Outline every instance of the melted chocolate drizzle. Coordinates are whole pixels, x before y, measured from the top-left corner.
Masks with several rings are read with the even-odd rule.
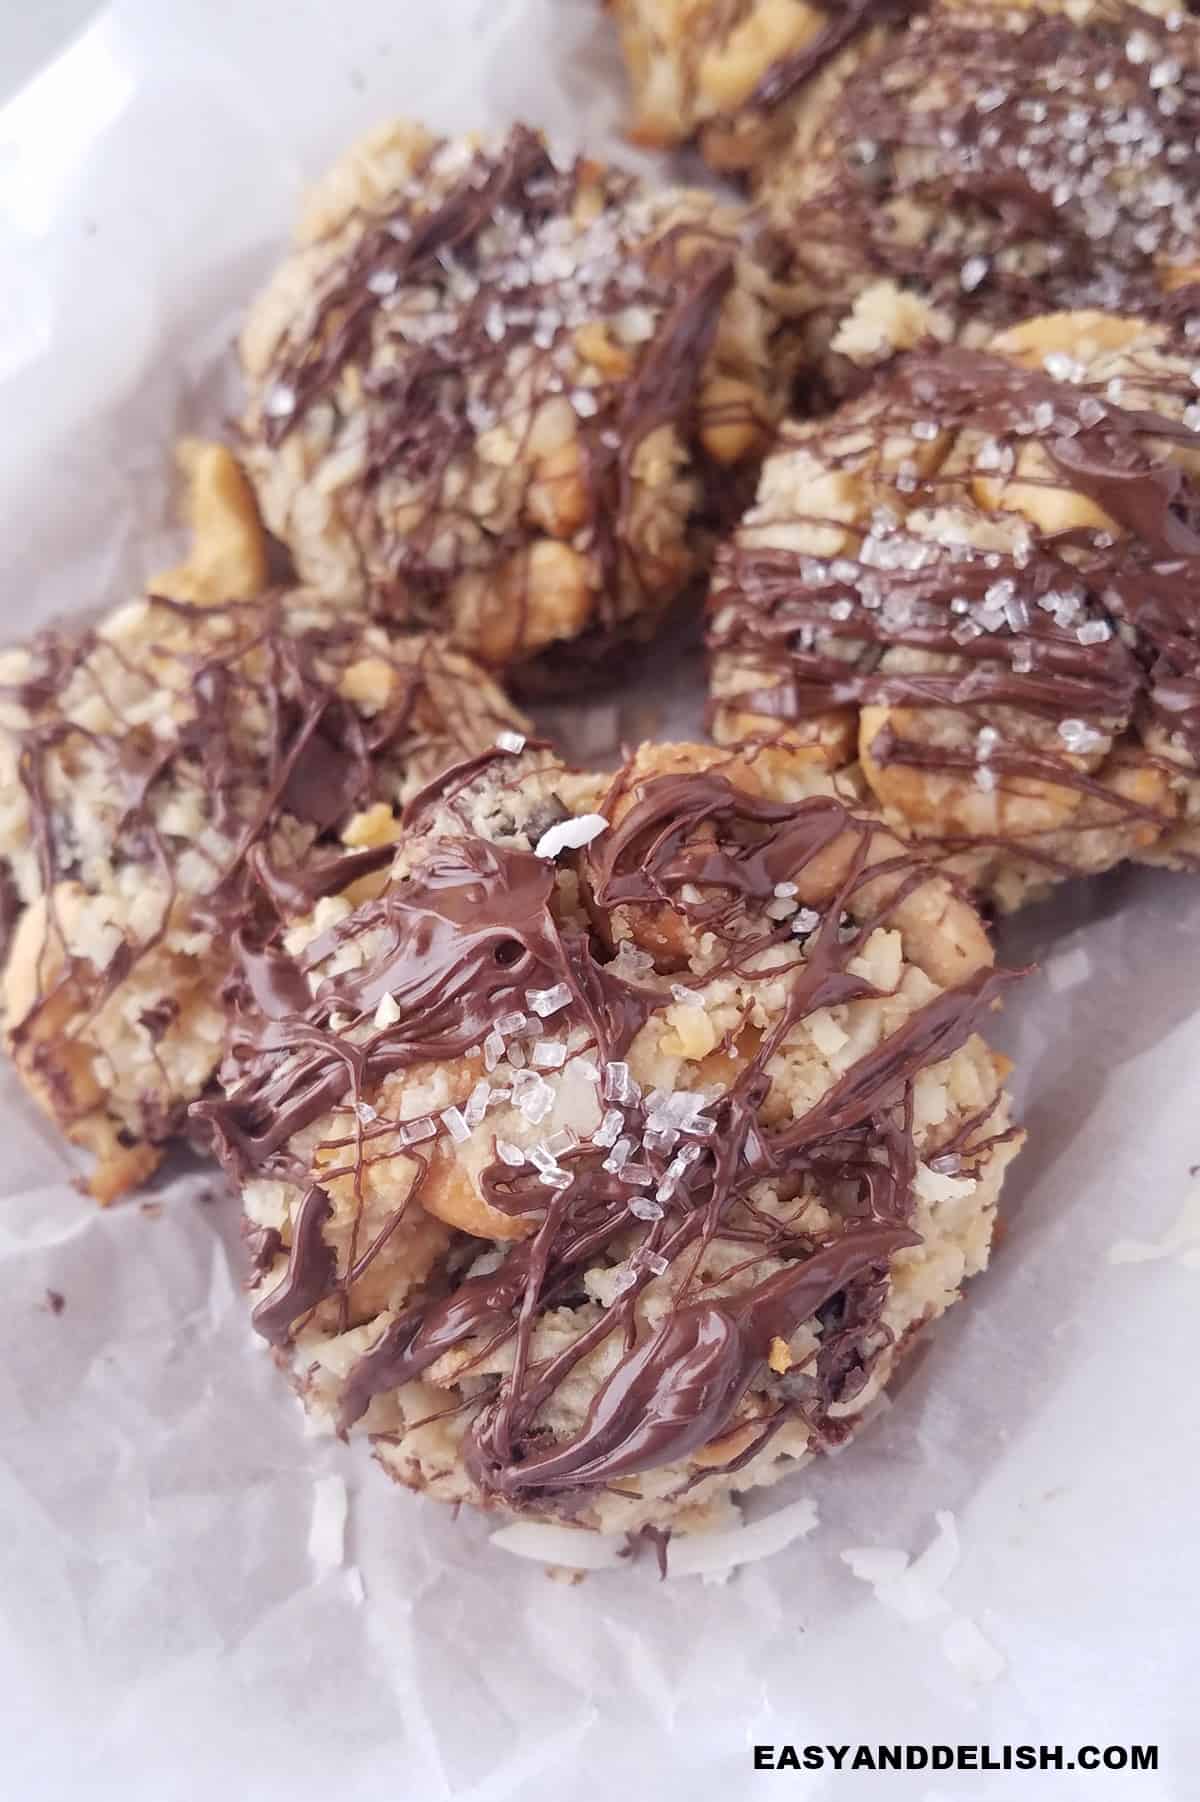
[[[752,978],[760,952],[800,941],[764,910],[778,883],[809,875],[822,917],[787,970],[788,1003],[707,1110],[710,1118],[658,1219],[646,1224],[628,1288],[560,1352],[537,1355],[533,1333],[543,1311],[580,1300],[583,1273],[617,1253],[643,1191],[588,1140],[562,1153],[563,1181],[495,1158],[481,1179],[486,1200],[529,1221],[532,1232],[486,1275],[435,1274],[351,1369],[341,1396],[340,1427],[353,1426],[377,1397],[419,1377],[453,1348],[513,1342],[512,1374],[472,1392],[464,1456],[478,1486],[516,1506],[572,1508],[587,1489],[689,1456],[728,1427],[752,1386],[763,1390],[765,1410],[752,1422],[759,1445],[796,1413],[832,1437],[831,1404],[855,1392],[889,1341],[880,1324],[890,1254],[920,1242],[911,1222],[916,1165],[911,1098],[916,1075],[962,1046],[1013,976],[988,969],[936,997],[843,1075],[803,1117],[768,1127],[762,1116],[770,1060],[794,1026],[817,1009],[879,992],[847,967],[902,898],[930,877],[917,858],[832,799],[784,805],[754,798],[715,772],[615,779],[604,809],[616,823],[585,854],[571,854],[592,925],[564,920],[553,864],[472,834],[446,835],[462,784],[452,771],[416,811],[427,840],[412,872],[311,944],[294,966],[311,998],[287,1017],[252,1008],[255,967],[249,968],[226,1067],[227,1099],[201,1105],[230,1173],[278,1175],[307,1189],[284,1275],[254,1315],[273,1340],[300,1329],[316,1305],[341,1305],[374,1256],[370,1250],[342,1269],[319,1260],[312,1222],[326,1216],[293,1136],[342,1103],[357,1112],[369,1094],[369,1129],[335,1139],[344,1173],[363,1170],[379,1135],[379,1157],[395,1156],[397,1122],[381,1119],[379,1080],[396,1071],[464,1055],[532,988],[563,984],[571,997],[555,1021],[580,1028],[602,1069],[622,1057],[662,997],[613,958],[613,942],[650,909],[713,941],[724,967]],[[584,1357],[614,1333],[626,1348],[574,1437],[557,1440],[541,1422],[542,1409]],[[773,1385],[765,1362],[771,1342],[840,1297],[840,1316],[803,1384]],[[806,1193],[819,1192],[844,1218],[838,1234],[813,1237],[755,1207],[752,1190],[766,1176],[802,1210]],[[741,1247],[747,1267],[768,1256],[785,1267],[731,1295],[714,1291],[703,1260],[714,1239]],[[647,1135],[648,1103],[638,1092],[614,1102],[659,1182],[670,1159]],[[1006,1135],[983,1112],[939,1152],[966,1167]],[[670,1271],[671,1311],[654,1331],[639,1326],[634,1306],[656,1271]],[[396,1221],[419,1200],[428,1159],[414,1143],[415,1176],[396,1201]],[[350,973],[323,975],[327,961],[353,942],[364,957]],[[395,997],[397,1018],[380,1028],[373,1013],[382,994]]]

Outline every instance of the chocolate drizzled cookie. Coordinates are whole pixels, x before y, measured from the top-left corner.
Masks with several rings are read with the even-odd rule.
[[[439,1496],[610,1528],[705,1526],[720,1517],[731,1493],[771,1481],[842,1436],[884,1382],[913,1332],[955,1300],[962,1279],[985,1263],[1001,1173],[1018,1144],[995,1060],[976,1033],[1004,986],[975,913],[882,827],[850,810],[816,769],[806,799],[773,800],[768,766],[697,747],[647,747],[613,779],[574,776],[543,750],[476,760],[415,801],[388,885],[370,901],[329,898],[312,920],[270,941],[277,972],[267,997],[247,970],[222,1074],[227,1099],[200,1104],[262,1248],[253,1313],[316,1415],[371,1433],[381,1463],[401,1481]]]
[[[519,126],[497,143],[441,139],[402,123],[375,133],[332,170],[315,195],[294,250],[254,307],[241,342],[251,400],[245,417],[246,457],[268,525],[288,544],[303,575],[346,590],[368,586],[393,618],[440,628],[487,663],[553,687],[655,629],[665,608],[694,574],[707,535],[751,479],[769,421],[786,402],[786,358],[781,364],[768,278],[739,213],[696,191],[647,192],[628,174],[579,158],[557,163],[538,134]]]
[[[986,352],[952,348],[905,357],[866,394],[823,421],[795,427],[765,470],[758,502],[718,561],[709,605],[714,727],[719,738],[765,737],[836,766],[855,762],[891,823],[936,845],[955,867],[1007,908],[1067,874],[1100,870],[1128,856],[1193,868],[1200,857],[1200,403],[1200,377],[1188,330],[1093,312],[1037,318],[996,338]]]
[[[765,171],[760,197],[789,248],[797,300],[807,309],[811,356],[836,390],[852,389],[858,372],[930,337],[978,343],[997,328],[1049,310],[1084,307],[1148,314],[1173,290],[1192,286],[1200,266],[1197,196],[1200,168],[1200,27],[1185,9],[1100,0],[1066,8],[975,0],[939,0],[880,48],[864,46],[813,90],[789,147]]]
[[[153,594],[122,607],[94,628],[52,630],[0,656],[0,864],[9,916],[3,991],[7,1046],[24,1083],[66,1134],[95,1157],[92,1192],[105,1201],[148,1176],[219,1061],[225,1020],[220,991],[235,948],[254,968],[256,939],[299,905],[308,912],[312,880],[333,866],[339,888],[387,863],[396,829],[395,808],[434,773],[525,723],[478,667],[437,639],[386,631],[357,606],[300,589],[203,609]]]
[[[705,158],[717,169],[758,172],[791,137],[797,112],[815,79],[863,44],[878,47],[916,7],[912,0],[679,0],[605,0],[615,19],[632,88],[634,112],[629,135],[638,143],[668,148],[696,140]]]

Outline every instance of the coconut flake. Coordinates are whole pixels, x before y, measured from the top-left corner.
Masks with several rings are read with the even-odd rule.
[[[981,1684],[993,1681],[1006,1671],[1007,1661],[1003,1654],[991,1643],[972,1619],[964,1615],[951,1620],[943,1630],[941,1642],[943,1652],[948,1662],[971,1682]]]
[[[516,1522],[490,1535],[492,1544],[512,1554],[547,1564],[582,1570],[618,1568],[623,1562],[624,1541],[582,1529],[535,1522]]]
[[[1107,1261],[1112,1264],[1126,1264],[1171,1259],[1188,1268],[1200,1268],[1200,1182],[1194,1182],[1186,1195],[1176,1221],[1157,1241],[1145,1241],[1130,1239],[1119,1240],[1110,1245]]]
[[[396,1023],[401,1018],[401,1010],[393,995],[386,992],[381,998],[375,1011],[374,1024],[377,1029],[384,1029]]]
[[[1084,946],[1078,945],[1054,955],[1047,963],[1045,967],[1047,981],[1051,990],[1057,992],[1068,990],[1081,984],[1090,976],[1092,969],[1091,959]]]
[[[857,1578],[874,1586],[892,1582],[903,1575],[908,1567],[909,1555],[901,1549],[888,1547],[862,1547],[843,1551],[841,1557]]]
[[[542,834],[535,847],[535,854],[541,858],[551,860],[557,857],[562,851],[580,849],[586,846],[608,828],[608,821],[602,815],[591,813],[571,818],[553,825]]]
[[[926,1550],[910,1563],[908,1554],[897,1548],[876,1547],[850,1548],[841,1552],[841,1558],[855,1576],[871,1585],[879,1602],[909,1622],[921,1622],[949,1612],[949,1604],[939,1592],[959,1561],[959,1544],[954,1514],[949,1511],[938,1511],[935,1517],[939,1531]]]
[[[819,1523],[817,1504],[811,1497],[806,1497],[736,1529],[676,1537],[670,1541],[668,1552],[668,1574],[669,1578],[696,1575],[712,1576],[771,1556],[812,1533]]]
[[[327,1572],[342,1566],[345,1555],[345,1535],[348,1507],[348,1494],[344,1480],[338,1475],[318,1476],[313,1483],[313,1501],[308,1540],[309,1556],[320,1572]]]

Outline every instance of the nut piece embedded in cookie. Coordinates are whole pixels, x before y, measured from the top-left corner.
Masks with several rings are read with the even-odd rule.
[[[633,92],[634,114],[629,133],[634,142],[669,148],[697,139],[704,156],[715,168],[756,171],[791,135],[797,110],[814,80],[863,37],[881,42],[883,27],[897,25],[911,9],[911,0],[726,0],[606,0],[615,20]]]
[[[774,1481],[848,1433],[921,1325],[942,1313],[986,1261],[1003,1170],[1018,1147],[998,1060],[977,1033],[1004,989],[978,918],[946,879],[815,779],[806,798],[776,799],[768,767],[709,747],[648,745],[612,778],[580,776],[537,749],[450,774],[414,807],[385,890],[354,908],[292,924],[267,946],[287,1002],[266,1010],[236,984],[223,1099],[201,1104],[229,1173],[240,1183],[259,1258],[253,1321],[284,1358],[315,1417],[370,1433],[382,1465],[401,1482],[439,1497],[612,1530],[705,1528],[729,1513],[731,1495]]]
[[[1130,856],[1190,868],[1200,861],[1200,415],[1191,342],[1182,329],[1082,311],[1034,319],[997,336],[989,349],[916,352],[827,420],[791,427],[763,473],[758,502],[716,562],[709,624],[714,732],[722,742],[751,741],[778,757],[846,754],[895,828],[931,844],[960,874],[1007,909],[1068,874],[1100,871]]]
[[[357,605],[299,590],[216,607],[153,596],[124,605],[93,629],[55,630],[0,654],[0,870],[12,926],[2,982],[6,1044],[24,1084],[68,1136],[95,1159],[90,1189],[106,1202],[148,1176],[217,1066],[225,1022],[221,994],[234,944],[252,958],[260,934],[325,891],[380,871],[392,856],[397,807],[450,764],[525,723],[476,664],[436,639],[387,631]],[[256,978],[269,990],[270,969],[263,963]]]
[[[318,188],[293,251],[253,307],[241,340],[247,385],[246,458],[267,524],[287,543],[304,578],[347,591],[371,582],[394,617],[438,628],[489,665],[551,687],[625,641],[650,637],[666,607],[692,577],[711,528],[750,481],[786,388],[767,276],[745,215],[696,190],[648,191],[629,174],[581,158],[560,164],[535,132],[518,126],[500,141],[442,140],[403,122],[377,131],[352,150]]]
[[[1195,280],[1199,259],[1200,24],[1167,0],[1074,0],[1070,6],[1009,4],[1001,0],[936,0],[880,48],[864,41],[809,98],[790,144],[766,171],[761,197],[791,252],[797,304],[808,309],[809,351],[835,389],[851,392],[860,372],[914,343],[914,307],[925,314],[922,335],[977,343],[1002,325],[1055,309],[1101,307],[1140,313],[1162,303],[1165,293]]]

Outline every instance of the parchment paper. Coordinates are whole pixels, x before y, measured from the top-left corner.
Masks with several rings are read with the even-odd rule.
[[[1200,1459],[1193,1340],[1200,1302],[1195,1233],[1169,1238],[1200,1156],[1200,888],[1185,879],[1131,871],[1076,889],[1005,928],[1005,954],[1043,964],[1001,1024],[1032,1139],[1009,1184],[1006,1233],[992,1264],[852,1449],[801,1475],[766,1507],[812,1496],[822,1519],[812,1536],[719,1585],[681,1577],[660,1585],[646,1563],[567,1585],[489,1544],[489,1527],[394,1491],[360,1454],[312,1437],[245,1321],[235,1207],[208,1171],[180,1169],[153,1199],[100,1213],[71,1187],[69,1160],[5,1076],[0,1216],[0,1797],[154,1799],[439,1799],[766,1796],[1186,1798],[1200,1796],[1194,1502]],[[304,184],[351,135],[395,111],[455,129],[529,116],[571,143],[618,151],[619,73],[594,0],[121,0],[0,115],[0,600],[6,638],[58,614],[118,601],[170,553],[170,445],[180,430],[218,426],[232,404],[227,355],[239,307],[276,254]],[[1158,1742],[1157,1776],[753,1774],[753,1742]],[[954,1511],[962,1548],[940,1619],[913,1625],[883,1607],[839,1557],[848,1546],[925,1547],[938,1510]],[[642,684],[584,722],[599,757],[624,733],[695,729],[697,657],[650,656]],[[346,1564],[322,1568],[307,1549],[316,1479],[333,1474],[350,1485]],[[959,1616],[973,1620],[1007,1665],[992,1683],[973,1683],[944,1657],[941,1634]],[[1174,1254],[1110,1262],[1121,1239]]]

